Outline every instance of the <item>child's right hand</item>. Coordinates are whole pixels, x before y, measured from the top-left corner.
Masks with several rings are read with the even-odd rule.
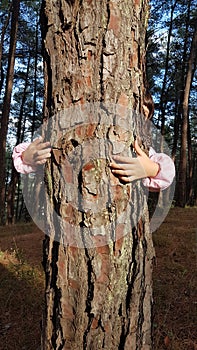
[[[122,181],[126,183],[127,183],[144,178],[149,177],[154,177],[158,174],[160,167],[159,169],[159,164],[151,160],[139,146],[137,140],[135,140],[134,147],[137,155],[136,159],[135,157],[115,156],[112,157],[115,162],[113,160],[110,164],[111,170],[112,168],[112,173],[116,176]]]
[[[22,159],[25,164],[32,166],[43,165],[47,160],[47,159],[51,157],[51,151],[50,142],[43,142],[43,138],[41,137],[33,141],[28,147],[22,154]]]

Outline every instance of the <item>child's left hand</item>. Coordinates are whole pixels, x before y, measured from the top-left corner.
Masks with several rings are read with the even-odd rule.
[[[122,181],[126,183],[129,183],[136,180],[148,177],[155,177],[159,171],[159,165],[151,160],[146,154],[142,151],[137,142],[137,140],[135,140],[134,146],[137,156],[136,158],[121,156],[112,156],[115,161],[110,163],[110,166],[112,170],[112,173],[116,176]]]
[[[45,164],[47,160],[47,159],[51,157],[51,151],[50,142],[43,142],[43,138],[41,137],[39,137],[32,142],[22,154],[22,159],[25,165],[26,164],[32,166],[36,166]]]

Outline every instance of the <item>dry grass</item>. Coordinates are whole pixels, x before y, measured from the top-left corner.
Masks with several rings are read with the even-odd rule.
[[[31,225],[27,225],[30,233],[26,234],[26,228],[22,227],[18,225],[12,228],[13,232],[5,233],[6,227],[0,231],[0,350],[35,350],[39,349],[40,343],[40,323],[42,316],[42,311],[44,284],[44,278],[41,263],[41,244],[43,235]]]
[[[197,302],[196,265],[197,259],[196,250],[197,228],[197,208],[189,208],[183,209],[173,208],[162,225],[154,234],[157,262],[154,273],[154,318],[153,322],[154,338],[154,350],[197,350],[197,314],[196,310]],[[40,324],[42,316],[42,308],[44,296],[44,278],[41,265],[42,257],[42,244],[43,234],[32,224],[16,225],[12,227],[0,227],[0,350],[38,350],[40,345]]]
[[[173,208],[162,225],[154,234],[154,239],[156,251],[157,261],[154,273],[154,299],[155,303],[154,310],[154,350],[161,350],[166,349],[175,350],[197,350],[197,280],[196,269],[197,257],[196,253],[197,233],[197,208],[187,208],[185,209]]]

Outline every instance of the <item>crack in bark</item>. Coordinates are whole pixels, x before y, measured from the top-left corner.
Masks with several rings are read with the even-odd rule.
[[[147,243],[145,238],[144,237],[142,241],[143,253],[143,271],[141,279],[140,291],[141,291],[139,306],[139,310],[138,327],[136,333],[136,343],[138,346],[139,347],[135,350],[141,349],[143,341],[143,335],[142,328],[144,321],[144,310],[143,312],[144,307],[144,303],[146,292],[145,282],[146,278],[146,273],[145,269],[146,263],[147,247]]]
[[[144,299],[146,292],[146,288],[144,288],[144,279],[143,277],[141,284],[141,292],[139,306],[139,313],[138,324],[136,332],[136,343],[137,347],[136,350],[141,349],[143,341],[142,324],[143,326],[144,318],[144,314],[143,309],[144,303]]]
[[[128,273],[127,275],[127,279],[128,289],[126,298],[126,302],[127,318],[129,315],[129,311],[131,298],[132,294],[132,290],[134,287],[134,282],[138,273],[136,257],[136,251],[139,243],[138,240],[136,228],[134,227],[132,230],[133,241],[132,252],[132,259],[129,265]],[[131,274],[131,278],[130,280],[130,276]]]
[[[87,258],[87,265],[88,271],[87,269],[88,277],[88,287],[86,303],[86,307],[85,311],[87,314],[89,321],[88,319],[88,324],[83,336],[83,350],[85,350],[87,347],[87,337],[91,327],[92,322],[94,315],[95,314],[91,313],[91,301],[93,300],[94,292],[94,284],[92,280],[92,276],[93,270],[92,265],[91,263],[92,259],[90,256],[87,248],[85,248],[85,254]]]
[[[126,312],[127,316],[126,320],[124,316],[123,320],[122,329],[120,336],[120,342],[118,350],[123,350],[126,342],[127,336],[129,335],[130,331],[130,304],[132,296],[132,289],[134,288],[134,284],[137,274],[138,274],[136,256],[136,252],[138,245],[138,239],[137,234],[135,226],[132,230],[133,239],[132,254],[132,258],[130,263],[129,266],[127,277],[127,284],[128,286],[126,298]],[[131,279],[130,277],[131,274]]]
[[[106,28],[103,34],[102,43],[102,50],[100,58],[100,90],[101,96],[100,101],[104,101],[104,91],[105,91],[103,78],[103,74],[104,60],[103,58],[106,46],[105,37],[106,34],[108,29],[108,25],[110,20],[110,0],[108,0],[106,5],[107,11],[107,23]]]
[[[58,269],[57,264],[59,256],[59,249],[60,243],[56,241],[53,241],[52,256],[51,266],[52,274],[50,285],[50,289],[54,291],[53,302],[54,302],[53,306],[53,310],[52,321],[55,326],[53,330],[51,338],[51,342],[53,347],[53,349],[57,349],[59,350],[63,349],[65,342],[63,334],[63,332],[61,324],[61,313],[62,315],[61,306],[61,298],[62,296],[61,289],[57,287],[57,283]],[[57,344],[58,334],[59,333],[60,334],[61,342],[61,344]]]

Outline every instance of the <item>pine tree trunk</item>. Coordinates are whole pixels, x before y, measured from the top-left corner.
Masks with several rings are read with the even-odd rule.
[[[170,22],[168,34],[167,46],[166,51],[165,68],[163,81],[159,106],[160,113],[158,121],[158,125],[159,125],[159,121],[161,121],[161,135],[164,135],[165,131],[165,113],[167,102],[167,97],[166,99],[167,91],[167,81],[169,68],[170,54],[170,45],[172,34],[173,26],[173,22],[174,12],[177,4],[177,0],[175,0],[174,4],[171,7]],[[161,152],[163,151],[162,148],[163,147],[162,142],[163,144],[163,138],[161,138]]]
[[[8,186],[7,195],[7,223],[12,225],[15,221],[14,215],[15,213],[15,196],[17,184],[19,177],[17,172],[13,164],[12,165],[11,178],[10,182]],[[21,103],[19,116],[17,126],[16,141],[16,145],[17,145],[23,141],[23,137],[25,125],[24,116],[24,108],[26,101],[29,74],[30,64],[30,57],[29,55],[28,61],[26,75],[25,80],[25,84]]]
[[[191,130],[189,120],[188,121],[188,138],[187,136],[188,150],[188,186],[187,201],[187,205],[193,206],[194,204],[194,183],[193,174],[194,176],[193,165],[192,149],[191,134]]]
[[[8,8],[8,13],[6,18],[4,18],[4,23],[1,31],[0,44],[0,96],[1,94],[4,81],[4,73],[2,65],[3,46],[4,42],[5,36],[6,31],[9,24],[11,11],[11,3]]]
[[[32,121],[31,136],[33,140],[35,130],[35,126],[37,110],[37,82],[38,76],[37,78],[38,70],[38,66],[37,68],[38,62],[38,33],[39,21],[37,21],[36,26],[36,34],[35,32],[36,37],[36,41],[35,46],[36,50],[35,54],[34,69],[34,86],[33,91],[34,89],[33,96],[33,112]]]
[[[192,81],[194,75],[194,71],[195,63],[197,55],[197,27],[196,25],[193,35],[191,46],[187,72],[186,77],[183,98],[182,116],[181,135],[181,143],[180,160],[179,169],[178,190],[179,188],[178,196],[177,205],[181,207],[185,207],[186,203],[186,193],[187,181],[186,183],[187,177],[186,178],[187,170],[187,154],[188,122],[188,117],[189,99]]]
[[[3,224],[5,223],[5,190],[6,184],[5,186],[6,172],[5,164],[6,148],[6,142],[8,126],[11,98],[13,82],[14,74],[15,53],[17,36],[18,25],[18,21],[20,5],[20,0],[13,0],[12,14],[11,29],[10,38],[10,42],[9,55],[6,82],[5,94],[3,103],[1,123],[0,134],[0,165],[1,163],[0,170],[0,180],[1,178],[0,185],[0,223]]]
[[[140,133],[141,123],[140,117],[134,118],[134,113],[126,113],[131,109],[140,112],[144,75],[144,45],[149,6],[147,1],[69,1],[57,1],[45,0],[42,7],[42,29],[45,52],[45,116],[52,117],[49,121],[47,132],[54,147],[51,161],[46,165],[45,178],[47,189],[47,234],[44,246],[44,257],[43,261],[46,277],[46,302],[43,323],[42,349],[85,349],[94,350],[105,349],[109,350],[122,349],[151,349],[152,262],[154,253],[150,231],[146,198],[139,181],[131,185],[122,184],[111,173],[108,166],[108,158],[111,148],[118,153],[122,143],[127,146],[127,154],[131,156],[130,146],[135,134]],[[78,205],[74,206],[72,200],[74,196]],[[146,136],[142,140],[146,145]]]

